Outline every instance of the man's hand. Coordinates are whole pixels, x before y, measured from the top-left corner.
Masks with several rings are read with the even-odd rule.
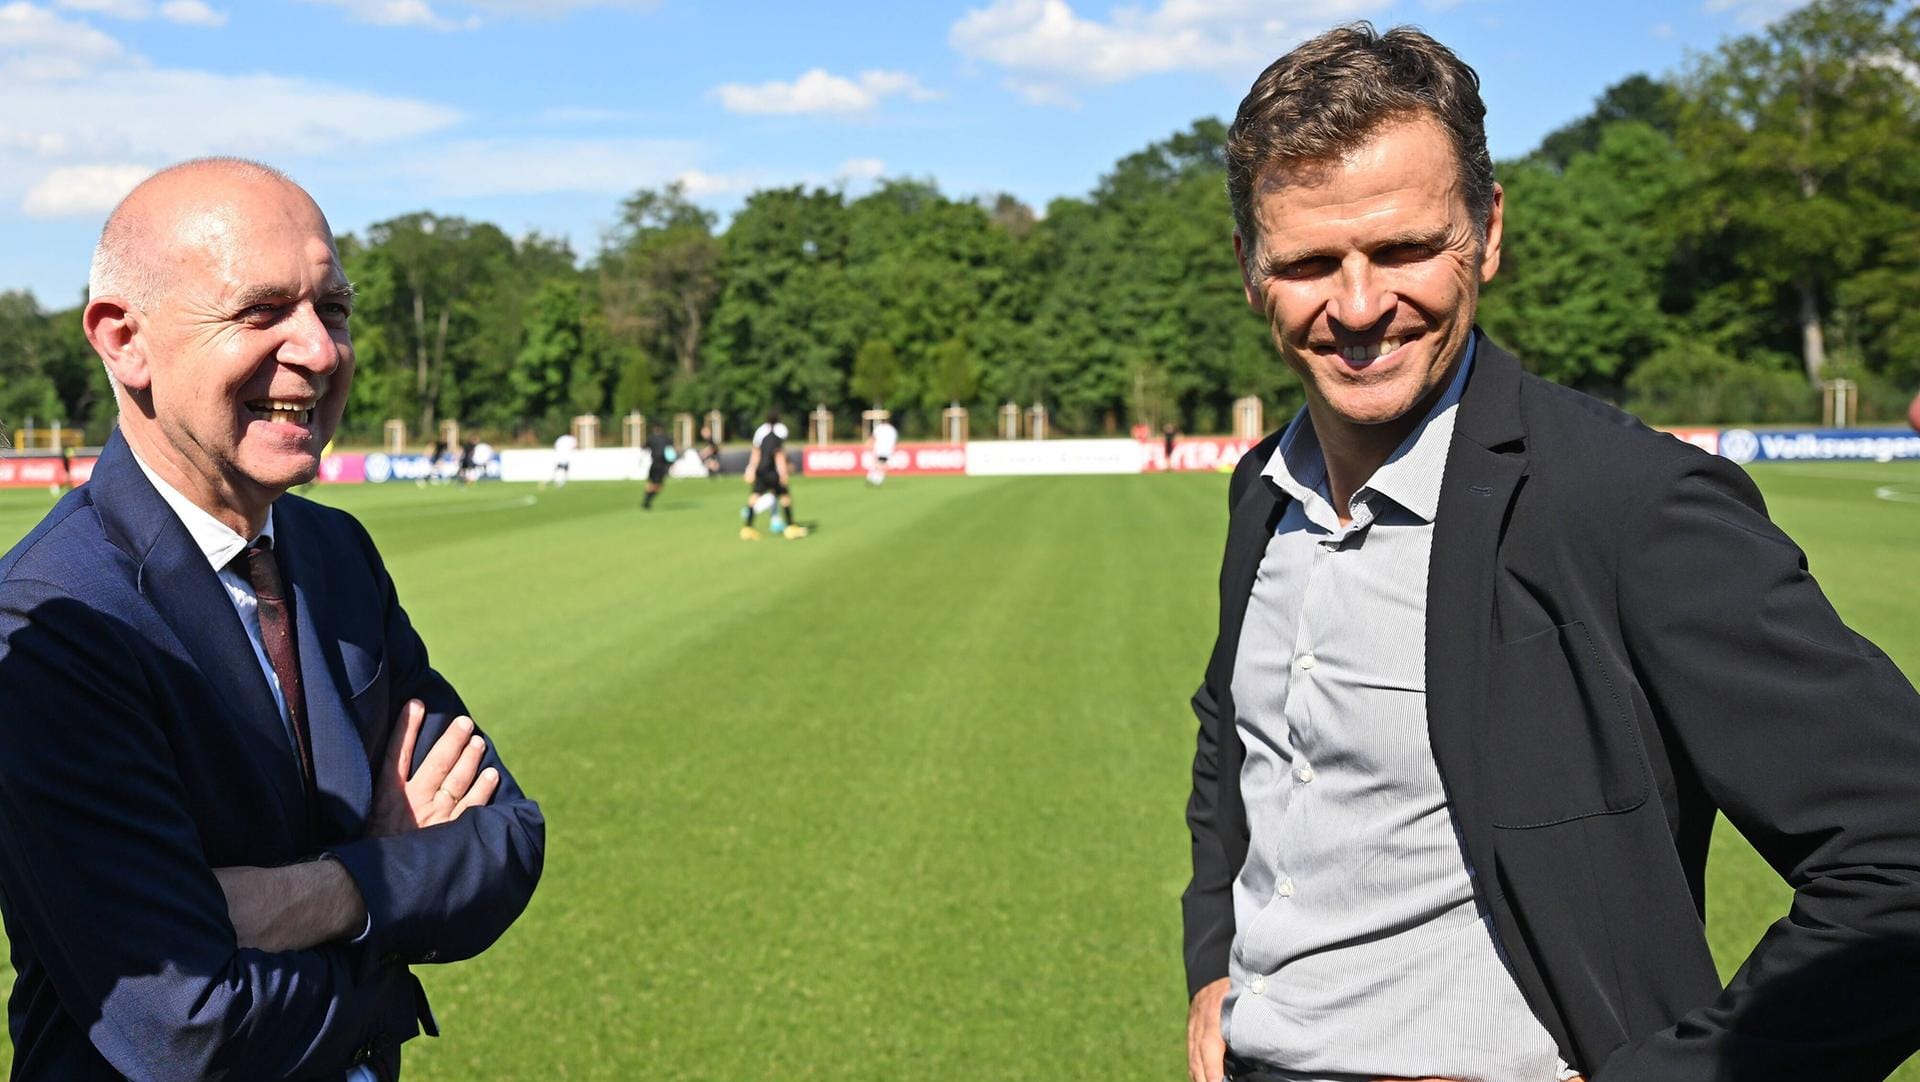
[[[353,879],[336,859],[324,859],[278,867],[237,866],[213,869],[226,897],[229,915],[239,946],[273,952],[303,950],[359,935],[367,919],[364,901]]]
[[[1188,1023],[1188,1062],[1190,1082],[1219,1082],[1224,1076],[1225,1044],[1220,1032],[1221,1008],[1229,989],[1229,979],[1224,977],[1203,987],[1194,995],[1190,1007]]]
[[[396,723],[380,773],[376,778],[372,812],[367,833],[375,837],[389,836],[453,820],[470,808],[486,805],[499,787],[499,773],[492,768],[478,769],[485,752],[485,739],[475,734],[472,719],[463,715],[454,719],[410,778],[407,773],[425,717],[425,705],[418,699],[408,701]]]

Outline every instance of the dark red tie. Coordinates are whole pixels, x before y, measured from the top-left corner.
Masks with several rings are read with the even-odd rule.
[[[263,646],[278,680],[295,736],[304,787],[311,816],[315,781],[312,747],[307,722],[291,603],[286,591],[275,551],[263,538],[250,546],[229,565],[250,583],[258,600],[257,612]]]

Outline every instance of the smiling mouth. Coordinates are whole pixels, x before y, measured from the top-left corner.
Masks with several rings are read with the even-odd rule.
[[[255,419],[275,423],[281,423],[305,426],[311,423],[314,411],[311,403],[283,400],[264,399],[247,402],[246,406]]]
[[[1339,347],[1336,352],[1347,363],[1357,365],[1368,365],[1394,352],[1409,340],[1404,338],[1387,338],[1370,345],[1358,345]]]

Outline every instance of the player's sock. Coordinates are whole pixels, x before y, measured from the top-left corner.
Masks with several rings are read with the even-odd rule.
[[[657,494],[657,490],[648,489],[645,494],[643,501],[643,509],[650,509]]]
[[[743,523],[746,527],[752,528],[756,514],[751,502],[749,504],[743,507],[741,512]]]

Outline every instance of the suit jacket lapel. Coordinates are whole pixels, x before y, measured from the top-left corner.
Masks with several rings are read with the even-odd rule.
[[[1222,569],[1222,612],[1221,643],[1230,665],[1235,653],[1245,612],[1258,571],[1274,529],[1284,509],[1284,501],[1265,478],[1255,476],[1232,510],[1226,556]]]
[[[224,707],[248,767],[268,779],[281,798],[279,808],[290,816],[287,827],[298,837],[304,799],[297,755],[250,640],[227,593],[191,535],[142,472],[116,428],[87,485],[108,537],[139,563],[138,587],[187,651],[197,673],[209,684],[208,700]]]
[[[1485,884],[1494,871],[1492,820],[1481,803],[1485,794],[1478,791],[1476,731],[1486,706],[1494,625],[1494,597],[1501,539],[1507,512],[1526,476],[1527,462],[1518,403],[1520,365],[1482,336],[1457,417],[1437,510],[1429,568],[1426,640],[1429,737],[1435,759],[1465,838],[1468,855]]]
[[[283,514],[276,522],[276,543],[294,595],[296,629],[309,732],[313,750],[323,837],[316,840],[322,844],[354,835],[371,804],[371,772],[368,765],[386,749],[367,745],[345,697],[346,680],[335,631],[342,626],[336,616],[338,601],[330,592],[325,558],[308,531],[301,529],[298,514]],[[293,506],[283,501],[281,508],[290,512]]]

